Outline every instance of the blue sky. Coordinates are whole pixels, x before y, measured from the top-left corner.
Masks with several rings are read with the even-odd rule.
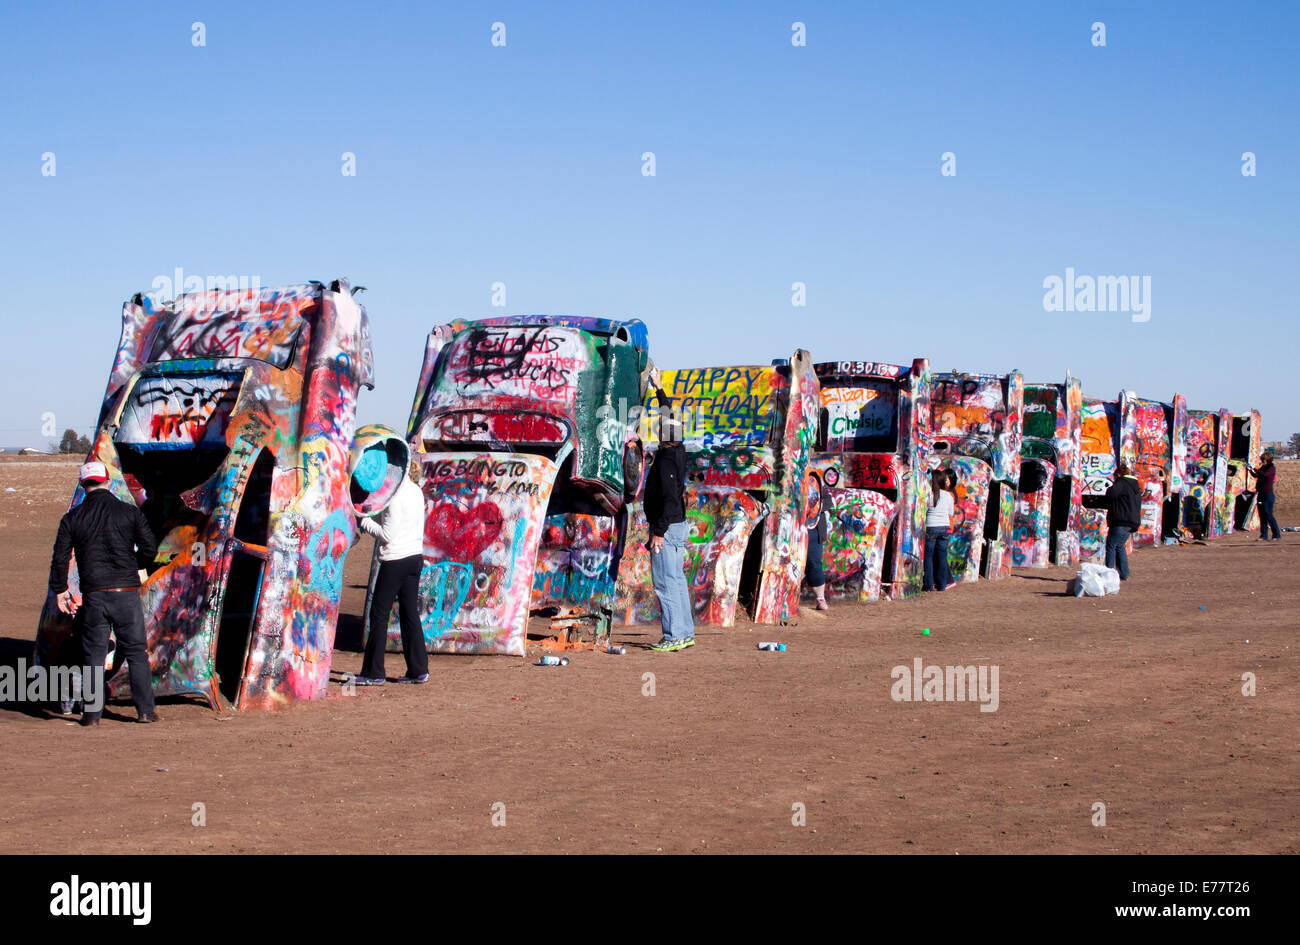
[[[1018,367],[1032,383],[1079,375],[1089,396],[1113,397],[1122,387],[1159,400],[1181,391],[1192,408],[1261,409],[1269,441],[1300,430],[1289,356],[1297,351],[1300,90],[1293,49],[1300,4],[1046,3],[536,4],[216,3],[7,3],[0,13],[0,83],[5,100],[0,152],[0,257],[10,338],[0,390],[0,445],[38,444],[41,413],[86,433],[94,422],[118,336],[120,303],[162,274],[257,275],[265,286],[344,276],[363,286],[374,333],[378,386],[362,395],[358,418],[403,427],[429,327],[455,316],[566,312],[643,318],[661,367],[762,363],[803,346],[818,360],[931,361],[935,368],[999,373]],[[1044,312],[1044,277],[1077,274],[1151,276],[1151,321],[1133,324],[1128,314]],[[491,284],[507,284],[507,307],[491,308]],[[806,23],[807,46],[790,45],[792,22]],[[791,306],[792,283],[807,284],[807,307]],[[1242,152],[1256,153],[1257,177],[1242,176]],[[656,177],[641,175],[642,152],[656,153]],[[506,23],[506,47],[490,45],[494,21]],[[356,154],[356,177],[340,173],[343,151]],[[1092,46],[1092,22],[1105,22],[1106,47]],[[956,177],[940,174],[943,152],[956,154]],[[191,45],[192,22],[205,23],[206,47]],[[56,176],[41,176],[43,153],[56,154]]]

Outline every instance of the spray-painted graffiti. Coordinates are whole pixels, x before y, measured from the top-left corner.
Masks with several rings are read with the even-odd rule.
[[[424,564],[419,587],[421,626],[430,652],[524,654],[528,614],[535,587],[536,563],[545,530],[559,528],[550,549],[551,583],[542,580],[543,591],[565,600],[571,587],[589,597],[592,588],[572,579],[574,569],[592,565],[582,551],[596,551],[602,528],[593,520],[587,548],[571,548],[577,560],[558,561],[566,523],[547,520],[545,514],[558,468],[546,457],[520,454],[464,452],[421,455],[421,483],[425,498]],[[400,631],[394,617],[389,624],[389,648],[400,647]]]
[[[191,449],[199,445],[219,448],[224,446],[226,429],[243,377],[242,372],[225,375],[160,375],[139,377],[128,396],[116,442],[144,449]]]
[[[990,510],[989,497],[992,481],[990,468],[987,463],[971,457],[957,456],[944,456],[936,454],[931,457],[929,463],[930,469],[952,469],[957,475],[955,510],[951,518],[951,537],[948,544],[948,554],[951,573],[955,581],[972,582],[978,580],[985,551],[985,521],[988,514],[1001,515],[1001,504]]]
[[[297,699],[321,698],[327,686],[344,558],[356,530],[349,472],[358,388],[374,382],[366,315],[342,280],[327,288],[317,283],[281,288],[191,294],[166,304],[147,294],[123,306],[123,332],[102,407],[92,455],[108,467],[115,495],[140,506],[161,546],[141,593],[155,694],[196,694],[242,708],[272,708]],[[38,637],[38,658],[54,663],[76,658],[72,624],[47,600]],[[126,690],[125,672],[119,669],[111,681],[115,694]]]
[[[431,331],[407,432],[424,465],[426,501],[425,571],[420,588],[425,633],[430,649],[460,653],[524,653],[526,623],[531,608],[560,608],[602,636],[607,634],[614,607],[615,572],[622,550],[627,498],[639,484],[641,447],[636,437],[648,364],[646,331],[641,322],[565,316],[512,316],[471,322],[458,320]],[[396,607],[389,621],[390,648],[397,648],[400,635]]]
[[[1054,464],[1042,459],[1025,459],[1022,464],[1021,487],[1015,498],[1014,520],[1010,545],[1012,565],[1018,567],[1045,567],[1050,564],[1052,487],[1056,477],[1056,470]]]
[[[1105,508],[1086,507],[1081,511],[1079,532],[1081,561],[1100,562],[1104,561],[1106,537],[1108,533],[1107,514]]]
[[[1119,410],[1119,404],[1085,397],[1082,410],[1081,446],[1085,496],[1103,496],[1114,480],[1117,461],[1117,437]]]
[[[1172,473],[1173,459],[1172,425],[1175,413],[1173,406],[1134,397],[1126,392],[1124,400],[1126,414],[1131,415],[1134,432],[1134,451],[1131,466],[1143,489],[1140,527],[1133,537],[1135,546],[1154,544],[1161,540],[1163,527],[1163,507]]]
[[[158,324],[150,358],[154,362],[199,359],[248,358],[260,360],[282,369],[288,366],[304,324],[298,298],[291,293],[273,298],[269,307],[265,293],[247,292],[209,292],[184,295],[171,305],[169,317]],[[148,306],[153,306],[152,297],[146,297]]]
[[[817,440],[824,451],[813,456],[811,465],[828,489],[833,501],[845,506],[841,515],[832,515],[825,554],[830,595],[872,601],[883,591],[895,599],[919,593],[922,581],[924,504],[929,496],[926,469],[929,454],[930,384],[928,361],[917,358],[910,366],[854,361],[827,362],[814,366],[821,384],[822,407]]]
[[[766,516],[767,506],[747,492],[719,486],[697,486],[686,489],[686,512],[690,533],[686,548],[684,566],[696,622],[729,628],[735,624],[745,554],[754,531]],[[659,619],[659,609],[651,581],[650,556],[647,547],[649,528],[639,503],[634,515],[626,551],[619,570],[617,596],[622,619],[628,624],[649,622]]]
[[[726,516],[727,531],[713,531],[687,564],[699,622],[731,626],[739,603],[749,609],[757,623],[781,623],[796,614],[808,546],[804,521],[808,470],[821,402],[819,385],[807,352],[797,351],[789,362],[768,367],[746,366],[663,371],[660,380],[670,408],[683,422],[690,494],[716,505],[728,494],[737,495]],[[639,508],[619,582],[618,611],[630,622],[646,619],[656,608],[648,588],[648,563],[642,567],[638,539],[644,520]],[[653,395],[646,403],[641,434],[650,449],[656,447],[660,407]],[[752,531],[758,554],[748,558],[750,573],[744,571]]]
[[[1233,416],[1227,488],[1231,501],[1233,526],[1238,530],[1256,530],[1259,526],[1259,516],[1254,494],[1256,488],[1255,477],[1252,471],[1260,466],[1262,452],[1261,419],[1258,411],[1252,410],[1249,414]]]
[[[949,373],[932,374],[932,436],[936,455],[958,456],[983,462],[989,469],[984,497],[991,505],[980,518],[997,526],[997,533],[990,533],[987,543],[971,539],[981,556],[963,564],[963,575],[971,562],[976,569],[963,579],[974,580],[982,570],[985,576],[992,579],[1009,575],[1011,566],[1010,544],[1014,519],[1014,495],[1020,476],[1024,405],[1024,383],[1022,374],[1014,371],[1007,376]],[[949,544],[950,559],[956,555],[958,543],[955,537]],[[967,474],[971,478],[985,478]]]
[[[575,604],[603,612],[612,610],[615,580],[611,569],[618,546],[617,526],[612,516],[576,514],[554,514],[546,519],[534,571],[531,604],[533,608]]]
[[[881,592],[881,578],[887,539],[894,519],[895,503],[878,492],[866,489],[830,489],[826,491],[831,524],[823,551],[823,562],[827,578],[827,596],[862,602],[879,600]]]

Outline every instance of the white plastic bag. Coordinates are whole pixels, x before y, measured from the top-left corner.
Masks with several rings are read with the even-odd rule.
[[[1118,593],[1120,586],[1120,578],[1117,570],[1090,562],[1084,562],[1076,576],[1070,583],[1069,590],[1074,596],[1104,596]]]

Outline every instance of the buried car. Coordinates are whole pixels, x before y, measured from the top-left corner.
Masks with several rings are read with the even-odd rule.
[[[599,638],[609,635],[615,577],[623,545],[627,496],[639,483],[641,449],[635,434],[649,368],[646,328],[639,320],[619,321],[594,317],[536,315],[453,321],[431,331],[406,434],[419,465],[425,499],[424,563],[419,583],[420,618],[427,647],[433,652],[524,654],[529,613],[544,609],[573,622],[569,630]],[[399,648],[400,632],[395,609],[389,616],[389,648]],[[366,606],[367,625],[377,563],[376,559]]]
[[[1011,549],[1013,565],[1019,567],[1045,567],[1052,563],[1068,566],[1078,565],[1080,558],[1078,531],[1083,489],[1081,435],[1083,399],[1080,381],[1070,376],[1064,384],[1029,384],[1025,385],[1021,472],[1017,493]]]
[[[991,580],[1009,575],[1013,560],[1010,553],[1016,490],[1020,476],[1024,380],[1017,370],[1007,375],[938,373],[931,374],[931,445],[930,468],[952,469],[957,475],[956,500],[949,551],[951,573],[955,581],[975,581],[982,574]]]
[[[1233,521],[1228,469],[1234,418],[1228,409],[1215,411],[1188,410],[1186,434],[1187,451],[1185,488],[1182,497],[1179,525],[1184,537],[1205,539],[1216,538],[1231,532]]]
[[[1232,504],[1232,520],[1235,530],[1253,531],[1259,528],[1256,488],[1256,478],[1253,471],[1260,467],[1262,452],[1262,422],[1260,412],[1252,409],[1248,414],[1234,416],[1232,420],[1232,431],[1229,458],[1227,492]]]
[[[1170,404],[1141,398],[1127,391],[1122,396],[1126,418],[1123,429],[1132,431],[1132,443],[1122,443],[1121,458],[1128,463],[1142,488],[1143,496],[1139,529],[1133,533],[1132,540],[1135,547],[1160,544],[1166,534],[1175,534],[1180,495],[1184,487],[1186,452],[1186,405],[1184,396],[1175,393]]]
[[[684,563],[696,623],[733,627],[740,607],[758,623],[780,624],[796,616],[807,551],[807,506],[811,488],[809,463],[819,410],[818,381],[808,352],[797,349],[791,358],[765,366],[732,366],[663,371],[659,381],[672,409],[682,418],[687,456],[686,516],[691,528]],[[651,580],[647,521],[639,501],[630,519],[628,548],[618,575],[617,610],[627,624],[657,620],[659,611]],[[655,449],[660,405],[652,395],[643,415],[647,451]]]
[[[139,294],[122,307],[122,332],[89,457],[106,465],[114,495],[141,508],[160,544],[141,591],[154,694],[194,694],[241,709],[276,707],[297,699],[322,698],[328,681],[345,555],[355,535],[355,515],[375,512],[385,504],[384,484],[368,494],[349,481],[358,388],[373,386],[373,363],[367,315],[343,280],[275,288],[188,293],[170,302]],[[37,660],[50,665],[79,664],[78,620],[62,614],[48,594],[37,637]],[[109,682],[116,696],[127,688],[125,666]],[[405,466],[405,446],[397,441],[395,465]],[[76,560],[70,565],[69,588],[76,588]],[[385,440],[382,429],[369,430],[372,442]],[[85,498],[79,486],[71,505]],[[395,471],[383,483],[396,483]]]
[[[930,489],[927,476],[930,381],[928,360],[918,357],[909,366],[845,361],[816,364],[821,404],[815,453],[810,463],[813,475],[820,478],[822,501],[830,518],[823,558],[828,596],[864,602],[878,600],[883,590],[891,599],[918,595],[923,583],[924,517]]]

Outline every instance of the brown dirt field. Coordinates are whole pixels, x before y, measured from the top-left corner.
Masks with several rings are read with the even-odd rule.
[[[1300,852],[1300,591],[1295,576],[1300,535],[1287,534],[1279,545],[1259,545],[1253,535],[1233,535],[1207,545],[1143,550],[1133,557],[1134,577],[1117,598],[1062,597],[1066,570],[1022,571],[1004,582],[968,585],[918,601],[840,607],[789,628],[701,629],[693,651],[660,655],[644,650],[657,628],[619,629],[628,654],[580,653],[568,667],[547,668],[505,657],[434,657],[431,685],[365,690],[273,714],[251,713],[219,718],[199,703],[163,702],[163,724],[138,727],[108,718],[97,730],[14,711],[0,711],[0,852],[747,851],[804,852]],[[0,463],[0,635],[8,663],[34,637],[55,529],[72,487],[76,464]],[[1001,705],[988,714],[969,703],[892,702],[890,668],[916,658],[938,665],[998,665]],[[1285,465],[1280,522],[1300,525],[1299,464]],[[343,612],[360,614],[365,554],[351,556]],[[334,668],[355,672],[360,654],[339,652]],[[758,652],[759,638],[787,641],[787,653]],[[791,826],[793,804],[806,804],[807,827]],[[206,805],[207,826],[191,826],[192,804]],[[1241,694],[1245,672],[1258,675],[1258,695]],[[506,827],[490,825],[494,803],[505,803]],[[1107,826],[1091,826],[1096,802],[1106,804]],[[656,696],[642,696],[645,672],[655,673]]]

